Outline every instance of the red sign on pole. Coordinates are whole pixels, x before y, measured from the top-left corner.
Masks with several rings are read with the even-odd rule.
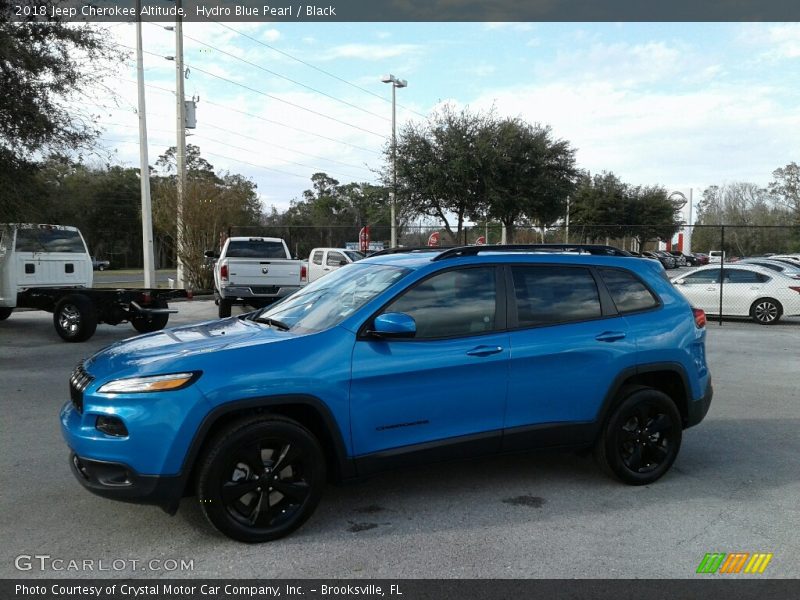
[[[486,240],[484,236],[479,236],[475,242],[475,245],[484,245],[486,244]]]
[[[440,242],[440,234],[438,231],[434,231],[429,236],[427,245],[430,247],[438,247]]]
[[[369,226],[365,226],[360,230],[359,237],[359,245],[361,253],[367,253],[369,250],[369,244],[370,240],[369,231]]]

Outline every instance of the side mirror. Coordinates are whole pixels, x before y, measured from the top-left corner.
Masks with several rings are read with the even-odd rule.
[[[414,319],[409,315],[402,313],[385,313],[375,318],[372,331],[367,332],[376,337],[389,339],[396,338],[413,338],[416,333],[416,324]]]
[[[219,255],[213,250],[208,250],[204,252],[204,257],[214,259],[219,257]]]
[[[345,265],[349,264],[347,260],[343,259],[339,261],[339,266],[347,266]]]

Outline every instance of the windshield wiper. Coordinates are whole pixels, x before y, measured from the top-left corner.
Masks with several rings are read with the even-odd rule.
[[[277,328],[284,331],[290,331],[290,326],[283,322],[279,320],[269,317],[257,317],[252,320],[259,323],[264,323]]]

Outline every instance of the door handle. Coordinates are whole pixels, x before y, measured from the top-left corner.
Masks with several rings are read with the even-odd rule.
[[[503,348],[499,346],[488,346],[482,345],[474,348],[466,353],[469,356],[474,356],[483,357],[499,353],[503,351]]]
[[[596,336],[595,338],[597,341],[608,342],[612,342],[620,340],[625,338],[626,336],[625,332],[606,331]]]
[[[709,287],[705,289],[708,291],[715,291],[718,289],[714,287]]]

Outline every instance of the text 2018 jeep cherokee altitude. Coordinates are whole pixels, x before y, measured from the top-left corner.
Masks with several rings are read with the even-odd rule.
[[[71,399],[61,410],[61,423],[76,478],[88,489],[105,497],[159,505],[174,514],[182,496],[195,492],[205,515],[223,534],[247,542],[271,541],[296,529],[314,512],[328,479],[347,479],[402,465],[543,447],[592,447],[604,469],[627,484],[649,484],[662,476],[676,459],[684,429],[703,420],[713,393],[705,356],[705,320],[666,279],[660,263],[624,257],[487,246],[379,255],[341,268],[273,306],[248,315],[166,330],[116,343],[78,365],[70,380]]]

